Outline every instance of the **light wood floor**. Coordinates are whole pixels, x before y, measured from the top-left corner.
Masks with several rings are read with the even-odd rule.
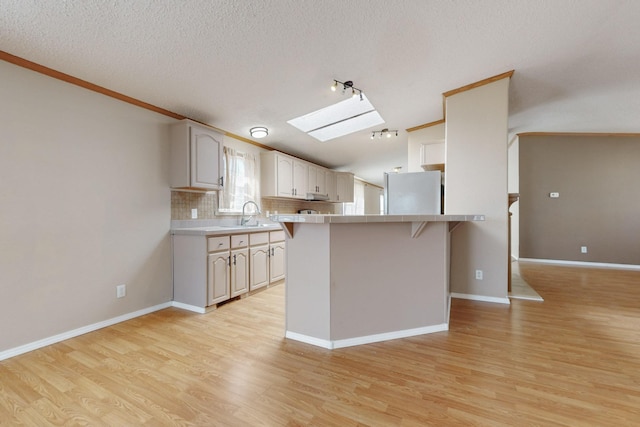
[[[533,264],[520,264],[521,275],[544,298],[544,302],[513,300],[511,306],[453,299],[450,331],[417,337],[331,351],[283,339],[284,284],[201,316],[171,308],[0,362],[0,426],[89,425],[93,426],[180,425],[221,426],[446,426],[450,425],[513,426],[640,426],[640,272],[574,268]]]

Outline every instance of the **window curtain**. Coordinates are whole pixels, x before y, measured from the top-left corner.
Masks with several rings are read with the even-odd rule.
[[[219,206],[218,211],[226,213],[241,213],[243,204],[248,201],[253,201],[260,204],[259,181],[257,163],[257,156],[254,154],[240,152],[233,148],[224,146],[223,150],[224,184],[223,189],[219,194]]]

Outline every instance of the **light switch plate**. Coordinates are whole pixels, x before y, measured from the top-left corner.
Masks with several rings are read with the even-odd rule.
[[[559,198],[559,192],[551,192],[550,194],[549,192],[549,197],[552,198]]]
[[[196,219],[198,218],[198,214],[197,209],[191,209],[191,219]]]

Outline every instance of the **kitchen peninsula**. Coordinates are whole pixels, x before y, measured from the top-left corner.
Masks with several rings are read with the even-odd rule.
[[[281,223],[286,235],[286,337],[318,346],[331,349],[448,330],[449,314],[449,275],[450,233],[468,221],[484,221],[484,215],[275,215],[270,219]]]

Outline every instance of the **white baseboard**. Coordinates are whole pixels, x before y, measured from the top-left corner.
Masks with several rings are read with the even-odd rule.
[[[10,349],[6,350],[0,352],[0,361],[25,353],[53,344],[106,327],[128,320],[170,307],[172,306],[172,302],[165,303],[150,307],[103,321],[72,330]]]
[[[507,297],[502,298],[498,297],[491,297],[487,296],[470,294],[454,293],[453,292],[449,295],[453,298],[473,300],[478,301],[506,304],[510,304],[510,299]]]
[[[446,322],[442,324],[410,329],[385,333],[371,335],[333,341],[321,339],[289,331],[286,330],[285,337],[294,340],[317,346],[328,349],[335,349],[379,342],[438,332],[447,331],[449,326]]]
[[[317,338],[289,331],[285,331],[285,338],[291,339],[297,341],[320,347],[327,349],[334,349],[332,341]]]
[[[212,310],[208,310],[205,308],[196,306],[175,301],[172,301],[171,304],[174,307],[194,312],[202,314],[204,314]]]
[[[518,258],[519,261],[535,263],[578,266],[596,268],[608,268],[612,269],[635,270],[640,270],[640,265],[607,263],[574,261],[566,260],[535,259],[529,258]]]

